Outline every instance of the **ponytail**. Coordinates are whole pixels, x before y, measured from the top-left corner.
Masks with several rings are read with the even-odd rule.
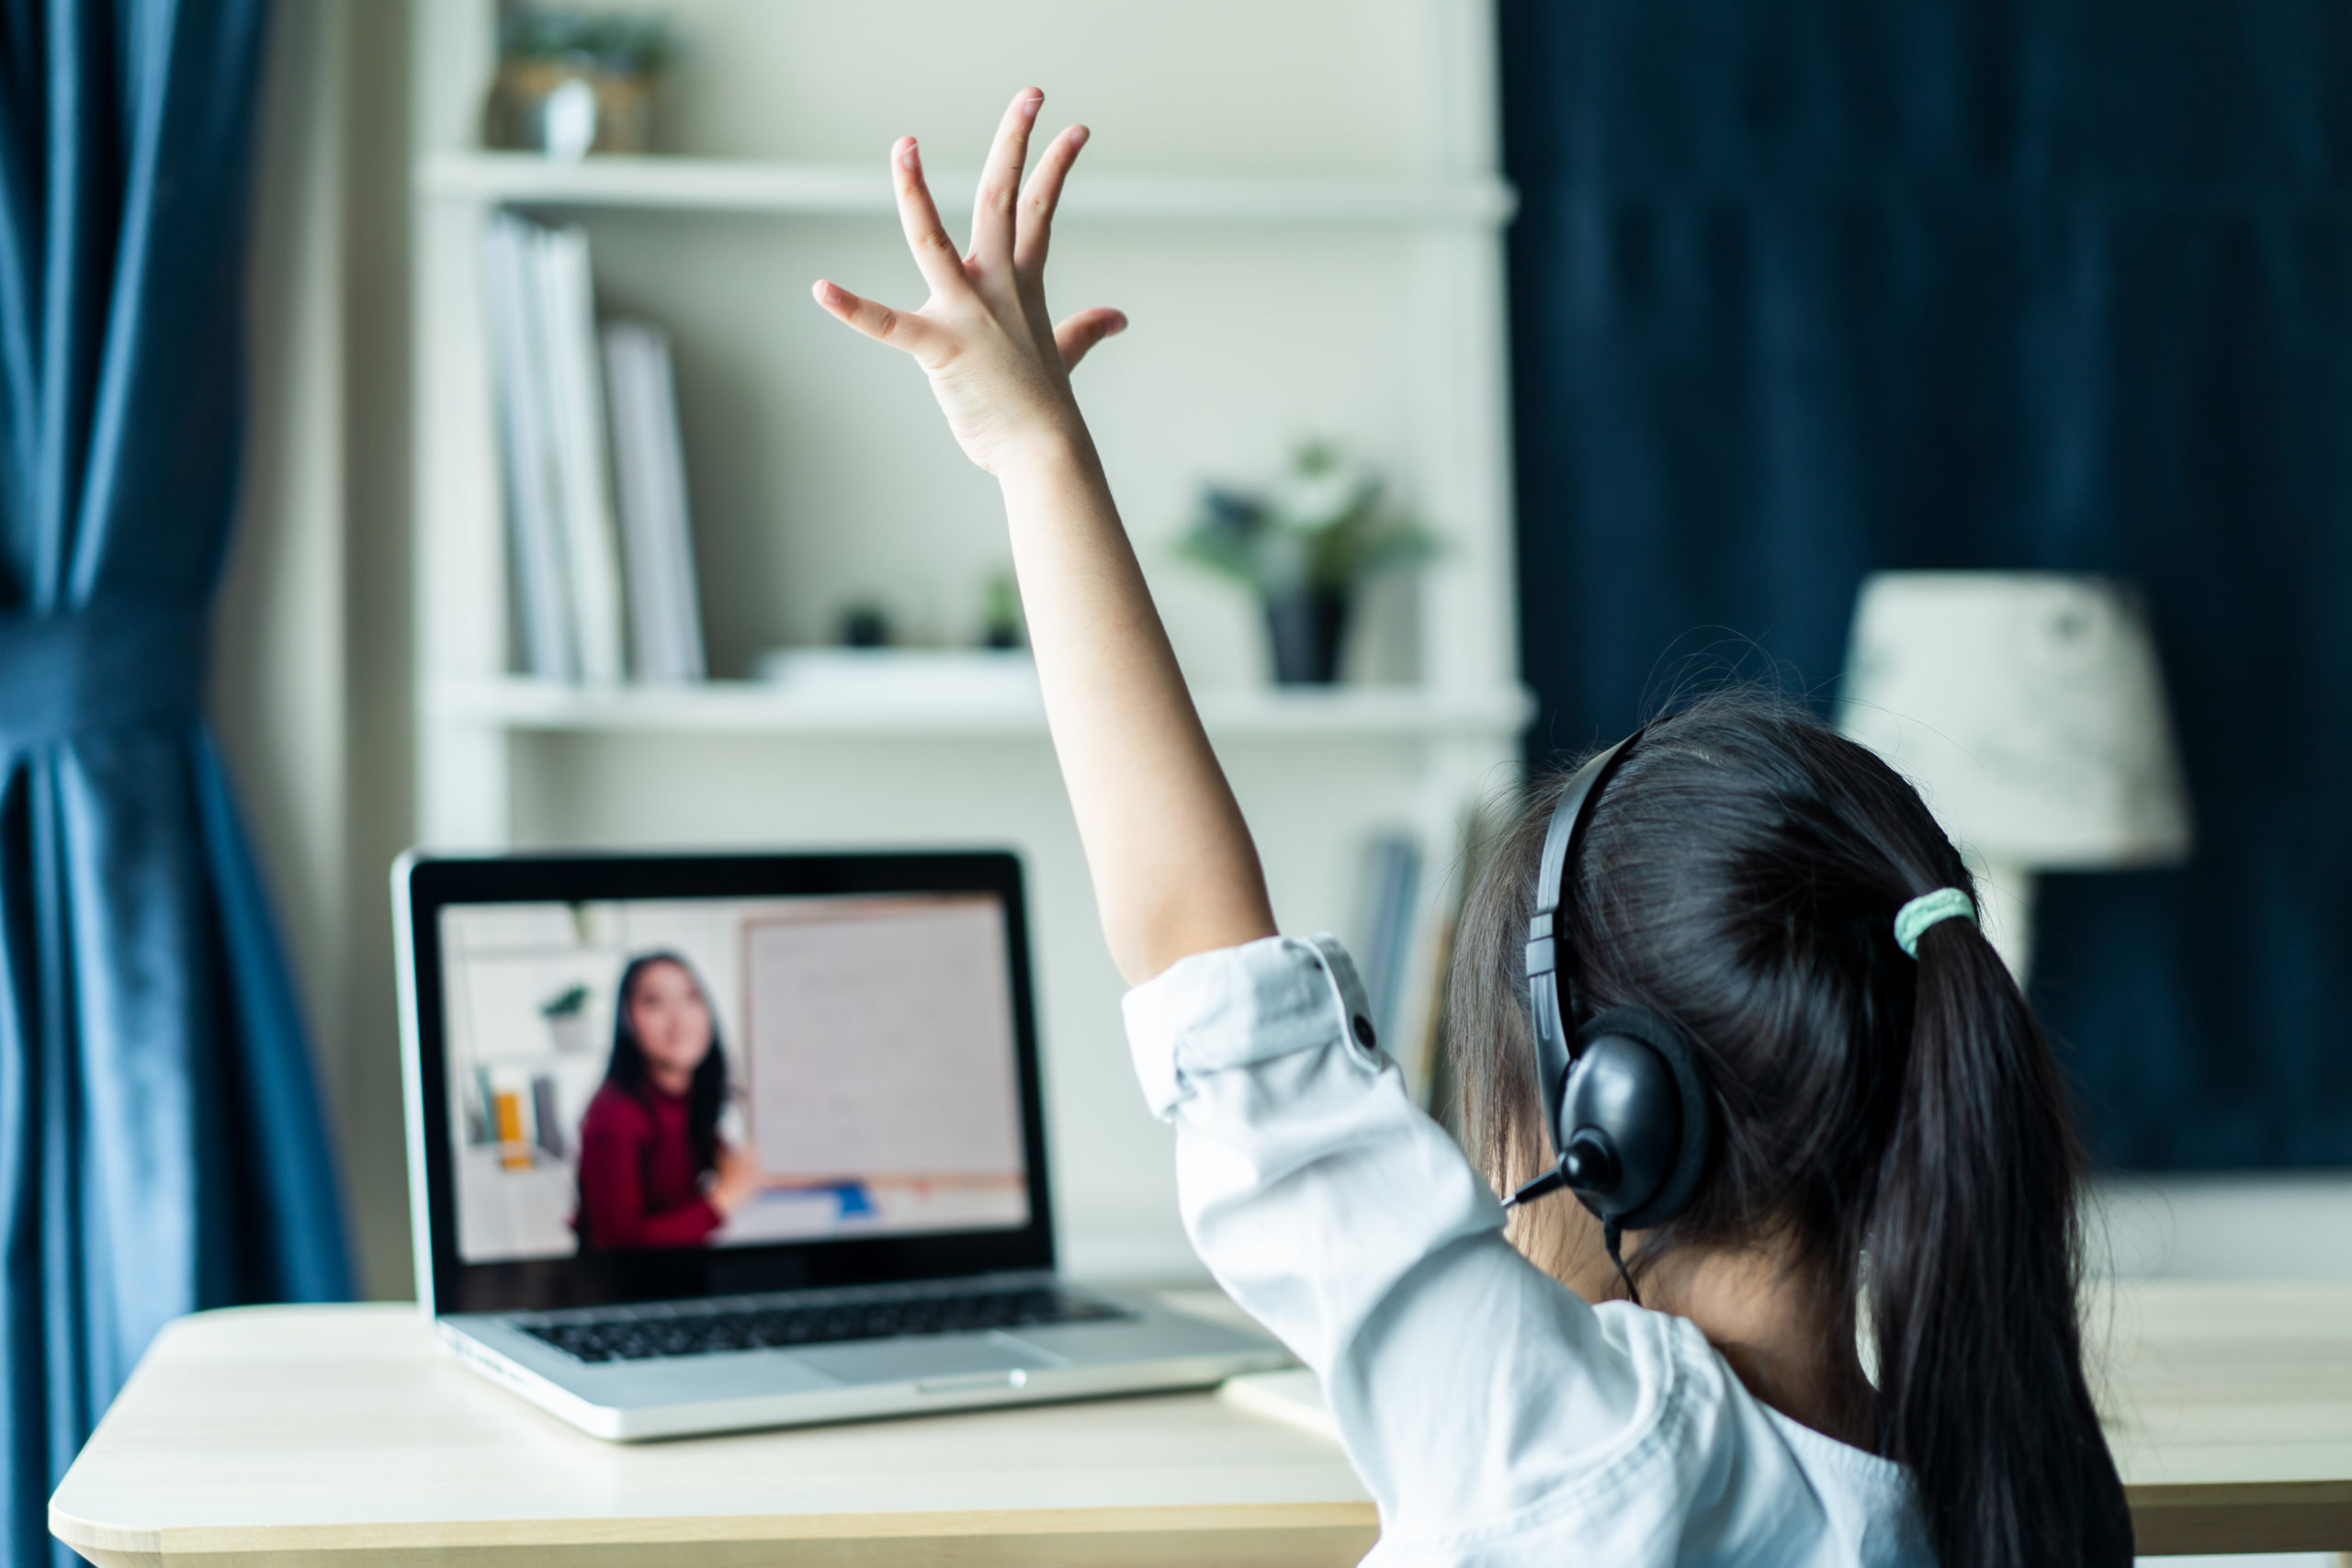
[[[1586,1007],[1637,1005],[1676,1020],[1690,1042],[1723,1112],[1713,1169],[1688,1212],[1643,1235],[1634,1272],[1679,1246],[1743,1246],[1770,1235],[1789,1247],[1833,1337],[1866,1284],[1877,1369],[1874,1416],[1853,1424],[1909,1472],[1940,1568],[2126,1568],[2132,1553],[2130,1517],[2083,1371],[2077,1295],[2079,1154],[2053,1057],[2006,965],[1969,919],[1905,920],[1916,956],[1897,943],[1895,913],[1925,891],[1968,885],[1966,867],[1914,789],[1881,759],[1802,712],[1747,692],[1711,695],[1654,724],[1591,810],[1564,919]],[[1487,863],[1457,931],[1448,1028],[1467,1132],[1498,1187],[1523,1179],[1543,1138],[1535,1111],[1521,941],[1554,788],[1539,788]]]
[[[2007,968],[1984,937],[1968,921],[1946,919],[1919,936],[1914,1015],[1894,1122],[1863,1233],[1878,1370],[1879,1448],[1910,1469],[1941,1568],[2124,1563],[2131,1558],[2131,1526],[2119,1476],[2103,1438],[2081,1362],[2077,1197],[2080,1160],[2053,1060]]]

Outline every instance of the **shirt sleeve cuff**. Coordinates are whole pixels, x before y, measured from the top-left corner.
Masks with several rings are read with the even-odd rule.
[[[1125,996],[1123,1012],[1136,1070],[1151,1111],[1169,1120],[1199,1075],[1248,1066],[1295,1053],[1341,1045],[1375,1071],[1381,1062],[1363,987],[1343,945],[1329,934],[1306,941],[1279,936],[1189,956]]]

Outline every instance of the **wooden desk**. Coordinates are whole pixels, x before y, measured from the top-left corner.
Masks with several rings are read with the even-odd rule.
[[[2141,1281],[2094,1293],[2086,1321],[2100,1368],[2098,1385],[2110,1441],[2130,1495],[2139,1550],[2147,1555],[2335,1550],[2352,1555],[2352,1283]]]
[[[666,1564],[690,1544],[697,1564],[1076,1563],[1351,1563],[1375,1539],[1374,1510],[1333,1444],[1199,1393],[621,1447],[584,1438],[435,1352],[410,1307],[241,1309],[185,1319],[161,1337],[51,1501],[51,1529],[104,1568],[211,1564],[220,1568],[373,1568],[391,1564]],[[2120,1288],[2094,1313],[2100,1341],[2117,1348],[2103,1381],[2144,1552],[2352,1548],[2352,1285],[2150,1284]]]

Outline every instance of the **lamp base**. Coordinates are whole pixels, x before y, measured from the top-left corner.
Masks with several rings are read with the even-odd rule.
[[[1983,931],[2022,988],[2028,982],[2030,969],[2033,929],[2034,872],[2023,864],[1986,858],[1970,851],[1962,855],[1975,881]]]

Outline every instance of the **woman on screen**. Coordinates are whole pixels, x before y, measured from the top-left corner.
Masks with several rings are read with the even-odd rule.
[[[683,957],[659,951],[631,959],[620,979],[615,1011],[614,1043],[605,1077],[582,1119],[575,1225],[584,1251],[701,1246],[757,1188],[757,1174],[750,1156],[722,1143],[717,1126],[729,1089],[727,1065],[706,992]]]

